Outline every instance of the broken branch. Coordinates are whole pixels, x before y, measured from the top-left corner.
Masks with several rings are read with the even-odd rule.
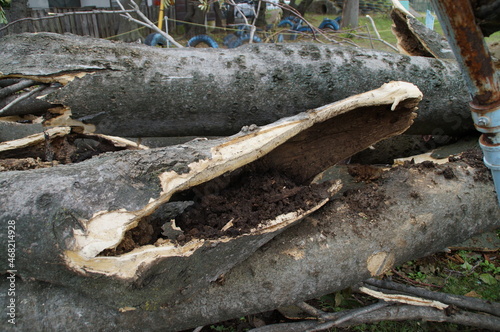
[[[388,294],[365,287],[360,287],[359,290],[360,291],[371,296],[387,302],[396,302],[418,306],[427,306],[436,308],[441,310],[446,309],[448,305],[435,301],[405,295],[399,294]]]
[[[0,99],[4,98],[14,93],[31,86],[37,84],[35,81],[26,79],[27,80],[21,80],[18,82],[8,86],[1,89],[0,90]]]
[[[380,280],[371,278],[363,282],[366,284],[390,290],[394,290],[438,301],[459,307],[471,310],[475,310],[488,313],[494,315],[499,316],[500,310],[500,303],[492,302],[470,297],[430,291],[423,288],[419,288],[396,283],[388,280]]]

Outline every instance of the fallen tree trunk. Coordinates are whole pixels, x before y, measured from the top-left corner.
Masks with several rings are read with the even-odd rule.
[[[213,136],[234,134],[243,126],[253,123],[262,125],[375,88],[388,81],[399,80],[415,83],[424,94],[416,121],[409,134],[458,135],[474,130],[468,105],[469,96],[458,68],[454,62],[359,49],[317,44],[255,44],[235,49],[160,49],[137,44],[115,43],[103,40],[67,35],[40,33],[14,35],[1,38],[0,46],[4,54],[0,59],[1,79],[21,78],[54,85],[44,99],[48,108],[57,105],[65,106],[54,113],[71,112],[71,118],[95,126],[98,133],[127,137],[170,136]],[[20,103],[9,108],[4,115],[26,112],[26,105]],[[47,125],[69,125],[63,121],[55,122],[57,118],[45,121]],[[3,100],[0,108],[4,107],[8,100]]]
[[[178,330],[277,307],[346,287],[369,276],[379,275],[396,263],[428,254],[469,237],[473,234],[499,225],[500,216],[488,171],[476,159],[474,168],[460,161],[446,166],[398,168],[384,175],[379,170],[368,177],[374,183],[363,186],[345,181],[346,190],[330,202],[328,198],[339,191],[339,176],[331,176],[325,169],[382,139],[402,133],[412,124],[416,106],[423,96],[417,88],[409,83],[393,82],[374,90],[261,127],[249,126],[236,135],[216,140],[199,140],[167,148],[106,153],[80,163],[33,170],[0,173],[0,222],[10,230],[1,234],[2,243],[15,242],[14,259],[5,251],[0,254],[2,269],[10,279],[3,279],[17,296],[17,328],[27,326],[31,329],[78,329],[85,326],[124,330]],[[216,214],[216,220],[226,218],[226,214],[217,214],[224,202],[230,202],[231,210],[253,200],[245,191],[264,174],[272,174],[271,182],[256,185],[258,190],[268,192],[266,206],[278,212],[244,228],[237,222],[247,214],[255,219],[253,213],[264,206],[262,201],[251,203],[248,210],[230,215],[220,226],[209,228],[210,214]],[[0,152],[11,156],[14,148],[27,145],[6,142]],[[203,223],[189,228],[189,215],[201,214]],[[15,297],[2,292],[2,299],[10,304]],[[68,307],[63,318],[53,306]],[[54,148],[53,138],[45,137],[45,147]],[[280,174],[297,182],[283,182]],[[367,179],[358,169],[354,174]],[[3,320],[6,331],[12,325]]]
[[[105,330],[142,331],[176,331],[268,310],[343,289],[371,276],[379,274],[396,264],[427,255],[464,240],[476,233],[499,227],[500,213],[487,171],[478,159],[475,167],[461,161],[433,167],[418,165],[393,169],[374,182],[366,184],[344,182],[346,191],[299,224],[285,231],[216,281],[184,298],[180,289],[177,294],[153,300],[147,297],[138,302],[120,306],[106,305],[108,294],[98,292],[95,297],[86,296],[72,288],[26,278],[18,279],[15,285],[19,303],[16,329],[28,329],[32,331],[69,329],[77,331],[96,327]],[[154,277],[146,287],[164,293],[163,288]],[[0,296],[5,308],[9,299],[5,291]],[[454,174],[454,178],[448,179],[443,175],[445,171]],[[13,331],[4,319],[2,329]],[[3,277],[2,286],[6,290],[9,282]],[[100,279],[90,279],[89,287]],[[141,291],[129,288],[130,294]],[[369,197],[377,198],[370,202]]]
[[[405,131],[413,121],[415,108],[421,98],[421,92],[412,84],[394,81],[378,89],[282,120],[264,127],[250,127],[235,136],[213,140],[196,140],[184,145],[155,150],[123,151],[100,155],[86,161],[58,167],[0,173],[0,201],[3,208],[0,217],[4,224],[15,222],[15,230],[20,233],[17,245],[23,248],[38,247],[18,256],[15,262],[22,278],[33,278],[67,286],[89,295],[110,292],[105,302],[115,305],[136,303],[141,298],[172,297],[182,289],[185,297],[212,282],[287,227],[326,204],[328,195],[322,187],[308,188],[314,177],[325,169],[378,141]],[[13,158],[17,153],[24,157],[40,157],[47,150],[61,162],[70,163],[77,150],[59,138],[71,130],[55,128],[53,133],[34,136],[12,142],[0,143],[0,158]],[[256,185],[259,191],[266,187],[270,194],[268,207],[262,202],[254,202],[248,211],[223,213],[215,217],[216,221],[227,219],[221,224],[206,230],[210,215],[221,209],[222,201],[229,200],[236,206],[251,198],[243,198],[245,181],[258,182],[260,174],[271,174],[274,179],[268,184]],[[187,206],[197,202],[212,201],[229,186],[236,186],[243,181],[232,196],[216,200],[202,212],[201,225],[188,226],[194,217],[177,218]],[[164,293],[145,287],[152,277],[163,284]],[[285,175],[296,183],[280,184],[280,177],[276,173]],[[245,213],[251,217],[247,225],[239,224]],[[131,287],[137,288],[137,292],[124,291]]]

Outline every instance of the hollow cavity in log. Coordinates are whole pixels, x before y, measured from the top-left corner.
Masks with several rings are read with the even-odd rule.
[[[269,170],[257,169],[250,165],[243,168],[220,176],[212,180],[175,195],[171,198],[171,203],[167,211],[161,208],[152,215],[141,220],[136,227],[126,232],[123,239],[116,248],[104,250],[99,256],[114,256],[123,254],[145,245],[160,245],[169,241],[179,245],[183,245],[190,241],[202,239],[215,239],[225,237],[235,237],[245,234],[249,234],[260,228],[264,228],[279,216],[297,212],[302,213],[315,208],[318,204],[322,204],[331,194],[331,188],[336,186],[331,180],[322,183],[302,184],[276,170]],[[179,214],[174,215],[172,211],[173,206],[177,207]]]
[[[414,85],[401,82],[390,82],[378,89],[290,117],[262,127],[250,126],[234,136],[215,140],[196,140],[190,143],[203,147],[204,152],[191,161],[157,175],[162,191],[159,197],[152,197],[148,204],[137,210],[118,209],[111,211],[98,211],[90,219],[81,221],[81,229],[73,229],[73,236],[65,252],[65,260],[68,267],[84,274],[98,273],[134,282],[146,277],[150,268],[166,260],[177,261],[181,258],[191,261],[216,259],[222,255],[231,255],[233,259],[220,264],[217,271],[203,276],[203,280],[215,278],[288,227],[326,204],[328,197],[290,210],[277,211],[279,215],[267,220],[258,220],[258,225],[239,235],[205,239],[193,236],[189,242],[178,241],[179,228],[169,221],[177,216],[179,212],[161,216],[161,222],[156,220],[162,209],[168,210],[179,202],[172,199],[214,179],[222,179],[223,174],[244,170],[257,160],[266,169],[286,175],[307,188],[317,174],[334,164],[380,140],[403,132],[410,126],[415,116],[416,106],[421,99],[421,93]],[[296,191],[298,196],[303,188],[279,192],[285,202]],[[216,231],[231,232],[235,221],[230,219]],[[129,241],[133,234],[149,234],[138,241]],[[126,250],[120,249],[116,255],[116,248],[125,242],[130,242]],[[158,235],[159,227],[164,221],[162,236]],[[340,148],[334,148],[335,141],[340,142]],[[211,199],[204,194],[198,200]],[[331,188],[332,192],[339,189],[337,185]],[[194,228],[183,233],[195,232]]]
[[[127,149],[143,149],[144,147],[120,138],[114,138],[102,135],[86,134],[73,130],[69,127],[59,127],[46,130],[42,133],[32,135],[16,140],[0,143],[0,171],[23,170],[50,167],[60,164],[68,164],[81,162],[103,153],[119,151]]]

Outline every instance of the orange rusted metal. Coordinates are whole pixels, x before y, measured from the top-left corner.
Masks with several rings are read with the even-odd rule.
[[[472,103],[477,106],[494,104],[500,101],[500,82],[498,76],[494,75],[496,70],[493,63],[482,33],[476,22],[471,3],[467,0],[433,0],[433,4],[437,11],[443,29],[448,37],[448,41],[453,49],[463,73],[465,74],[469,89],[472,95]]]
[[[458,63],[466,80],[472,98],[471,107],[472,115],[476,129],[483,133],[480,138],[479,143],[483,151],[485,164],[492,172],[498,200],[500,205],[500,78],[497,74],[482,32],[477,23],[470,0],[431,0],[438,15],[442,27],[452,48]]]

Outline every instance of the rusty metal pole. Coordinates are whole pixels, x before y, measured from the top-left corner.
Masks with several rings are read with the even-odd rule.
[[[472,100],[470,104],[472,115],[476,129],[481,132],[480,145],[483,151],[485,164],[491,169],[495,183],[495,187],[500,205],[500,78],[495,68],[482,32],[476,22],[472,6],[469,0],[431,0],[443,29],[451,46],[466,81]]]

